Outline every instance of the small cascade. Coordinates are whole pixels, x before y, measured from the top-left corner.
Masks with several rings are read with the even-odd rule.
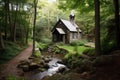
[[[57,72],[61,72],[67,70],[68,70],[66,66],[63,64],[57,63],[62,60],[55,58],[54,58],[47,64],[49,65],[49,69],[43,72],[37,73],[36,75],[32,76],[32,80],[39,80],[45,77],[46,76],[51,76],[57,73]]]

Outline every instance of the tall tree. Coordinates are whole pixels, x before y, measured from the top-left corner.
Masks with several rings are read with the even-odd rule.
[[[7,34],[8,22],[8,13],[9,5],[9,1],[7,0],[5,0],[4,11],[5,9],[4,13],[5,11],[5,23],[4,27],[5,25],[5,31],[4,29],[5,35],[5,41],[7,38]]]
[[[37,10],[37,6],[38,0],[34,0],[34,14],[33,27],[33,49],[32,53],[34,54],[35,50],[35,32],[36,20]]]
[[[0,50],[3,49],[4,49],[4,44],[2,36],[1,27],[0,25]]]
[[[117,49],[120,49],[120,31],[119,18],[119,1],[117,0],[113,0],[114,4],[115,12],[114,11],[115,15],[115,20],[116,32],[116,43]]]
[[[101,51],[100,40],[100,1],[98,0],[94,0],[95,8],[95,51],[97,55],[100,55]]]

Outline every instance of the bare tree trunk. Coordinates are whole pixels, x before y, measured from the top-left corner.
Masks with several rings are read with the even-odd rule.
[[[35,50],[35,32],[36,20],[37,8],[37,6],[38,0],[34,0],[34,15],[33,28],[33,49],[32,53],[34,54]]]
[[[17,3],[16,8],[16,10],[14,22],[12,30],[13,30],[12,33],[12,41],[15,42],[16,42],[16,26],[18,15],[18,10],[19,8]]]
[[[15,15],[14,27],[13,30],[14,28],[13,35],[13,41],[16,42],[16,27],[18,26],[16,26],[18,15],[18,10],[19,8],[17,3],[16,8],[16,15],[15,13],[16,17]]]
[[[116,34],[116,43],[117,49],[120,49],[120,31],[119,18],[119,1],[117,0],[113,0],[114,4],[115,12],[115,20],[116,32],[115,30]]]
[[[13,40],[13,26],[14,20],[13,22],[13,17],[9,14],[10,27],[10,38],[12,42]],[[11,2],[11,12],[15,9],[13,9],[13,4]],[[13,13],[11,13],[11,14],[12,14]]]
[[[7,0],[5,0],[5,7],[4,5],[5,13],[5,27],[4,31],[5,35],[5,41],[7,38],[7,23],[8,19],[7,14],[8,10],[7,7],[8,3]]]
[[[10,8],[8,4],[9,9],[8,7],[8,20],[9,24],[8,22],[9,28],[8,27],[10,35],[9,38],[10,36],[10,40],[12,40],[11,35],[12,37],[12,26],[11,17]],[[8,2],[10,5],[9,0],[8,1]]]
[[[4,44],[1,31],[0,32],[0,51],[2,48],[3,50],[5,46],[4,45]]]
[[[101,53],[100,38],[100,1],[98,0],[94,0],[95,8],[95,53],[98,55],[102,54]]]

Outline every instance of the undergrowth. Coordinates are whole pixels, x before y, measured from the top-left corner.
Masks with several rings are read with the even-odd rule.
[[[6,76],[6,80],[26,80],[26,79],[14,76],[10,75],[7,77]]]
[[[24,48],[26,47],[21,47],[18,45],[14,43],[6,41],[5,44],[5,49],[0,51],[0,64],[4,63],[11,59],[15,56]]]

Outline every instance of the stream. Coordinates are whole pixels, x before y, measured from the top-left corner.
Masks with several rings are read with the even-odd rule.
[[[64,68],[68,68],[64,65],[56,62],[60,61],[61,61],[61,60],[57,58],[53,58],[48,64],[49,65],[49,69],[43,72],[38,73],[31,77],[33,78],[30,79],[35,80],[40,80],[46,76],[51,76],[57,73],[61,67]]]

